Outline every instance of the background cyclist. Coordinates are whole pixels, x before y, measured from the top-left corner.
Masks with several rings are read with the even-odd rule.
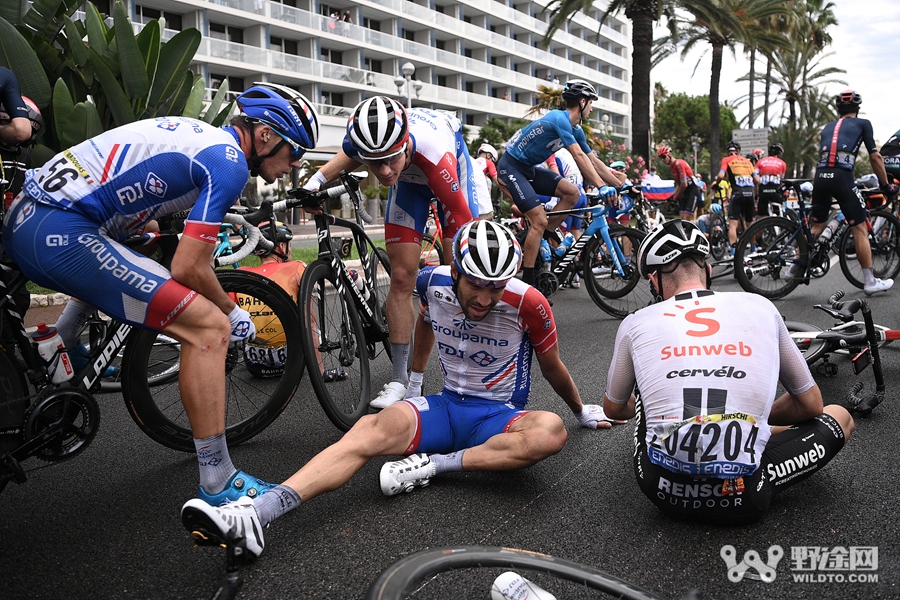
[[[826,125],[821,134],[820,155],[813,184],[810,230],[817,239],[829,221],[832,201],[836,199],[853,233],[857,258],[864,276],[864,294],[869,295],[890,289],[893,284],[891,279],[882,280],[875,277],[872,268],[873,264],[871,248],[868,237],[866,204],[854,182],[853,169],[860,146],[865,144],[871,166],[881,185],[881,190],[887,195],[897,194],[897,185],[888,183],[883,160],[874,142],[872,125],[868,120],[857,118],[862,97],[850,88],[834,97],[839,119]],[[797,259],[786,275],[790,278],[803,276],[804,266]]]
[[[896,131],[882,146],[880,152],[882,155],[886,172],[889,182],[893,183],[900,182],[900,131]]]
[[[166,117],[136,122],[104,133],[58,154],[40,169],[27,172],[24,190],[7,214],[3,230],[10,254],[32,280],[90,303],[117,320],[166,333],[181,343],[179,390],[195,438],[200,474],[199,497],[217,505],[243,495],[263,493],[269,485],[233,467],[225,438],[225,359],[229,344],[251,340],[255,330],[249,315],[220,286],[210,263],[222,218],[243,190],[250,172],[271,183],[298,165],[305,150],[315,147],[319,128],[316,110],[302,95],[284,86],[261,84],[250,88],[236,99],[243,112],[221,130],[201,121],[180,117]],[[171,263],[171,272],[119,243],[155,217],[190,209],[182,238]]]
[[[784,152],[784,146],[777,142],[769,146],[769,155],[760,159],[756,165],[760,186],[756,214],[760,217],[770,215],[770,204],[783,204],[781,189],[781,184],[786,172],[786,164],[780,157]]]
[[[464,140],[460,121],[446,114],[416,107],[407,112],[400,103],[384,95],[365,100],[354,108],[341,149],[338,154],[313,175],[303,188],[312,190],[364,163],[382,185],[391,186],[385,216],[386,247],[391,266],[390,288],[386,301],[386,307],[393,366],[391,379],[369,405],[375,408],[382,409],[404,398],[408,381],[408,365],[411,339],[416,317],[412,302],[412,294],[418,269],[423,235],[430,212],[432,198],[438,199],[438,212],[445,238],[443,246],[448,257],[453,235],[466,223],[479,214],[479,194],[486,189],[481,173],[475,171]]]
[[[486,187],[488,192],[488,201],[491,205],[491,212],[484,212],[484,201],[479,197],[481,205],[479,218],[492,220],[495,212],[491,198],[491,193],[494,186],[497,185],[497,175],[496,164],[498,160],[498,154],[496,149],[490,144],[484,143],[480,145],[475,161],[477,168],[481,169],[484,175]]]
[[[565,85],[561,94],[567,108],[553,110],[520,130],[506,143],[506,150],[498,164],[498,182],[511,196],[515,204],[530,223],[524,246],[524,265],[522,279],[529,284],[534,284],[534,268],[544,230],[557,228],[566,215],[560,215],[548,218],[537,195],[554,196],[561,198],[555,208],[562,210],[573,208],[580,197],[577,187],[559,174],[546,169],[533,166],[544,162],[559,148],[569,149],[583,177],[597,187],[604,185],[604,181],[616,187],[625,181],[624,174],[614,173],[594,155],[588,144],[581,124],[591,113],[593,101],[599,98],[593,86],[584,80],[571,79]]]
[[[0,66],[0,103],[8,118],[0,126],[0,143],[8,147],[14,147],[21,144],[25,144],[32,139],[35,133],[33,126],[34,122],[30,115],[31,111],[38,109],[35,105],[30,106],[24,101],[17,78],[10,69]]]
[[[727,209],[727,213],[729,221],[728,235],[732,256],[737,239],[737,231],[739,222],[742,218],[748,226],[754,219],[756,209],[755,205],[756,185],[760,181],[754,166],[747,158],[740,156],[741,145],[733,140],[726,145],[727,156],[723,157],[716,180],[728,179],[732,192]]]
[[[657,148],[657,154],[661,161],[669,167],[671,171],[676,184],[676,188],[673,196],[678,203],[680,217],[684,220],[694,220],[697,208],[703,204],[703,195],[700,187],[696,184],[693,171],[686,161],[674,157],[670,147],[664,145]]]
[[[533,350],[543,375],[585,428],[611,427],[599,406],[582,404],[579,392],[560,357],[554,320],[549,304],[540,292],[514,277],[521,263],[521,251],[513,233],[500,224],[480,219],[462,228],[453,242],[453,265],[422,269],[416,285],[424,308],[417,321],[437,339],[445,384],[442,392],[397,403],[376,414],[363,416],[339,441],[317,455],[279,487],[254,500],[247,498],[217,509],[200,500],[189,500],[182,509],[182,520],[188,531],[201,531],[211,543],[242,544],[251,553],[258,556],[264,548],[262,529],[275,519],[320,494],[340,488],[373,457],[385,455],[412,455],[405,459],[383,464],[379,477],[383,494],[394,495],[427,485],[432,477],[446,472],[523,469],[561,451],[568,438],[563,420],[553,412],[527,410]],[[456,352],[462,333],[467,334],[466,352]]]
[[[642,241],[638,254],[641,274],[649,279],[654,295],[662,300],[627,317],[618,329],[606,386],[604,409],[609,417],[624,419],[636,416],[634,466],[640,489],[666,515],[709,523],[738,524],[757,520],[767,510],[773,495],[799,482],[830,462],[854,430],[854,421],[845,409],[834,404],[824,407],[821,393],[774,304],[761,296],[745,293],[720,293],[709,290],[711,269],[706,262],[710,246],[703,234],[690,222],[672,220],[657,227]],[[779,381],[787,392],[776,397]]]

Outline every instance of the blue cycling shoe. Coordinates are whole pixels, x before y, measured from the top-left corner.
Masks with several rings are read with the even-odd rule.
[[[69,351],[69,355],[71,360],[74,371],[77,372],[86,366],[88,361],[88,349],[80,342],[74,349]],[[118,370],[114,365],[109,365],[104,371],[101,377],[104,378],[113,378],[118,376]]]
[[[276,484],[271,484],[263,481],[239,469],[231,478],[223,491],[217,494],[210,494],[205,491],[202,486],[198,488],[198,498],[213,506],[221,506],[227,503],[236,501],[243,497],[248,497],[253,499],[265,493],[276,486]]]

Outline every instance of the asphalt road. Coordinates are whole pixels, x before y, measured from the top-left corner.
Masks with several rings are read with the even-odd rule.
[[[898,504],[891,445],[896,442],[898,350],[888,347],[882,351],[889,399],[869,418],[858,422],[857,432],[837,458],[821,472],[777,497],[766,519],[752,526],[728,528],[673,522],[660,515],[637,488],[631,462],[631,424],[604,431],[583,430],[536,371],[532,405],[564,414],[570,440],[561,453],[526,470],[503,473],[460,473],[439,477],[428,487],[397,497],[385,498],[378,489],[378,470],[387,459],[375,459],[342,489],[311,501],[268,528],[262,559],[243,570],[242,599],[321,598],[360,598],[382,569],[413,551],[450,544],[480,544],[518,547],[589,564],[671,599],[697,588],[708,598],[832,598],[900,598],[900,545],[895,527]],[[0,599],[145,598],[210,598],[224,574],[224,554],[220,549],[194,548],[178,517],[181,504],[191,496],[197,480],[195,458],[159,446],[141,434],[127,414],[119,396],[101,396],[103,423],[94,444],[71,462],[49,465],[31,459],[27,484],[9,486],[0,499]],[[282,480],[340,435],[324,416],[305,378],[291,404],[269,430],[231,452],[237,466],[272,481]],[[599,312],[583,290],[562,290],[553,298],[563,357],[587,402],[600,401],[618,321]],[[848,287],[837,268],[823,280],[799,289],[778,305],[787,318],[829,326],[829,317],[810,308],[838,287]],[[739,559],[750,549],[765,557],[774,544],[785,550],[774,581],[730,581],[721,549],[733,545]],[[809,547],[825,548],[832,558],[853,547],[877,548],[877,570],[861,571],[793,570]],[[432,580],[416,598],[490,598],[490,585],[499,570],[462,573]],[[837,358],[839,378],[818,378],[829,402],[839,402],[855,379],[847,359]],[[900,317],[897,291],[871,300],[876,323],[898,326]],[[601,597],[536,575],[528,575],[562,598]],[[426,392],[439,387],[439,373],[434,357],[426,378]],[[811,575],[816,583],[794,581],[797,574]],[[874,386],[870,371],[863,374],[869,390]],[[849,582],[861,575],[878,581]],[[730,280],[717,288],[738,289]]]

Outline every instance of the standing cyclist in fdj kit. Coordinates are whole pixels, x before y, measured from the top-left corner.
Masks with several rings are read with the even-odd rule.
[[[802,480],[824,466],[841,449],[855,427],[847,410],[834,404],[823,408],[822,395],[777,309],[764,297],[746,293],[720,293],[709,290],[708,241],[695,225],[677,219],[658,226],[643,241],[637,254],[641,272],[660,301],[626,318],[618,329],[604,397],[604,409],[609,418],[636,418],[634,466],[640,488],[665,515],[725,524],[740,524],[761,518],[774,494]],[[779,381],[787,392],[775,398]]]
[[[391,380],[370,404],[374,408],[382,409],[404,398],[408,381],[408,364],[411,339],[415,323],[412,295],[418,270],[423,235],[429,215],[432,198],[437,198],[446,254],[449,250],[453,235],[467,222],[479,214],[479,197],[487,190],[482,174],[475,170],[462,135],[461,123],[455,117],[423,108],[413,108],[408,112],[396,101],[384,96],[376,96],[357,104],[349,121],[341,151],[315,174],[304,187],[311,190],[362,164],[366,164],[382,185],[391,186],[385,217],[386,247],[391,267],[390,289],[386,301],[387,317],[392,354],[393,371]]]
[[[770,212],[770,204],[783,202],[781,191],[782,180],[786,173],[786,164],[780,157],[784,152],[783,144],[775,142],[769,148],[769,155],[760,159],[756,165],[760,186],[756,213],[759,217],[768,216]]]
[[[673,195],[679,206],[681,220],[694,220],[697,208],[702,205],[703,197],[701,190],[695,181],[693,171],[686,161],[673,157],[670,146],[662,146],[657,149],[657,154],[661,161],[669,167],[675,180],[676,188]]]
[[[180,392],[194,435],[200,467],[199,497],[214,505],[263,492],[271,486],[233,467],[225,439],[225,359],[229,344],[243,343],[255,336],[252,320],[219,285],[210,262],[222,218],[244,189],[249,171],[271,183],[297,166],[305,150],[315,147],[318,136],[318,117],[312,105],[301,94],[282,86],[259,83],[237,98],[243,114],[233,119],[230,126],[219,130],[201,121],[180,117],[166,117],[136,122],[102,134],[58,154],[40,169],[28,172],[24,189],[5,218],[3,233],[11,255],[27,275],[38,284],[76,296],[113,317],[136,326],[165,332],[181,342]],[[155,262],[121,245],[121,241],[156,217],[191,208],[170,272]]]
[[[560,359],[554,319],[547,301],[537,290],[514,278],[521,263],[521,251],[512,232],[500,224],[480,219],[464,226],[453,241],[453,265],[423,269],[416,284],[424,309],[418,318],[436,338],[445,384],[441,393],[399,402],[374,415],[363,416],[338,442],[321,452],[284,483],[255,500],[246,498],[218,509],[196,499],[186,503],[181,511],[184,525],[206,543],[238,545],[256,557],[264,550],[263,528],[283,514],[322,493],[338,489],[374,456],[406,454],[409,458],[383,464],[380,475],[381,490],[385,495],[394,495],[427,485],[432,477],[449,471],[506,470],[526,468],[562,450],[568,436],[562,419],[554,412],[526,410],[530,387],[532,351],[536,353],[541,372],[585,428],[611,427],[599,406],[582,405],[577,387]]]
[[[857,118],[862,96],[849,88],[836,96],[835,104],[840,116],[838,120],[825,126],[822,132],[820,147],[820,156],[813,185],[811,215],[811,232],[817,238],[823,232],[829,219],[832,200],[836,199],[854,237],[856,253],[865,280],[863,290],[866,295],[889,290],[893,284],[893,279],[880,280],[874,276],[871,247],[868,238],[866,204],[854,182],[853,169],[860,145],[864,144],[869,154],[869,161],[885,195],[897,194],[897,185],[888,182],[883,160],[874,142],[872,125],[868,120]],[[786,275],[789,279],[802,277],[805,266],[797,258]]]
[[[727,214],[729,221],[728,237],[732,254],[737,240],[737,232],[738,224],[741,218],[749,225],[754,219],[756,209],[755,205],[756,185],[759,181],[754,165],[746,158],[740,156],[741,145],[733,140],[726,145],[727,156],[722,159],[719,172],[715,181],[727,179],[730,184],[732,192],[727,209]]]
[[[614,173],[594,155],[587,143],[581,124],[591,113],[593,101],[599,98],[593,86],[585,80],[572,79],[565,84],[561,95],[567,108],[553,110],[520,130],[506,143],[506,151],[498,163],[498,181],[511,196],[515,204],[531,224],[523,247],[524,257],[523,280],[529,284],[534,284],[534,268],[544,230],[554,230],[566,216],[560,214],[549,219],[537,195],[560,197],[557,210],[571,209],[580,196],[577,187],[558,173],[533,166],[545,162],[557,149],[566,148],[571,153],[583,177],[591,184],[599,188],[606,182],[616,187],[625,181],[624,174]]]

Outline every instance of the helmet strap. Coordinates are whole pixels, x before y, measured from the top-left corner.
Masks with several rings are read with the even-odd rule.
[[[271,152],[265,155],[258,154],[255,145],[255,129],[257,122],[250,121],[251,154],[249,164],[250,175],[254,177],[258,176],[261,167],[264,160],[277,154],[283,146],[287,144],[287,140],[281,139],[280,141]]]

